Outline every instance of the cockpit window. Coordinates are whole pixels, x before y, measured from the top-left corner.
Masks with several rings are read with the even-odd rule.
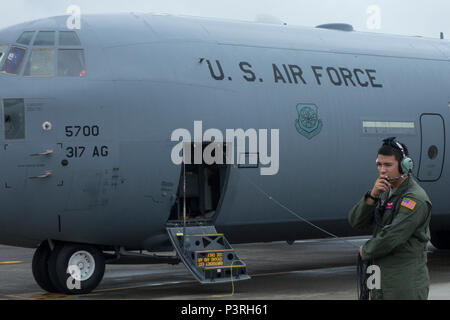
[[[5,60],[5,62],[1,70],[2,71],[8,74],[12,74],[16,75],[19,71],[20,67],[25,55],[27,49],[19,47],[13,46],[12,46]]]
[[[60,32],[59,33],[59,45],[62,46],[81,46],[81,43],[75,31],[62,31]]]
[[[25,139],[25,112],[24,99],[4,99],[3,102],[3,109],[4,119],[3,117],[5,139]]]
[[[86,70],[85,61],[84,50],[78,49],[59,49],[58,56],[58,76],[69,77],[86,77]]]
[[[24,76],[37,77],[50,77],[54,75],[55,61],[54,53],[54,49],[43,49],[33,48],[24,72]]]
[[[0,45],[0,66],[3,66],[4,57],[6,56],[6,53],[8,46],[4,45]]]
[[[54,46],[55,44],[55,32],[53,31],[40,31],[37,36],[34,42],[34,45],[37,46]]]
[[[18,38],[17,43],[24,45],[29,45],[34,34],[34,31],[24,31],[21,36]]]

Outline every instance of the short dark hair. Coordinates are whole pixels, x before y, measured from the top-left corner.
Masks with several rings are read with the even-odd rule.
[[[403,158],[403,155],[400,149],[389,144],[384,144],[379,148],[378,153],[379,155],[390,156],[394,155],[397,161],[400,163]],[[409,157],[409,153],[407,147],[402,143],[400,143],[404,151],[405,155],[405,156]]]

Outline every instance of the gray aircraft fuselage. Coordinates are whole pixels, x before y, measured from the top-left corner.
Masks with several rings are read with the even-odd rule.
[[[178,128],[194,131],[194,121],[202,121],[203,129],[279,129],[279,171],[273,175],[260,175],[260,168],[227,165],[220,175],[220,195],[210,220],[232,242],[256,242],[326,237],[323,233],[301,221],[278,203],[338,236],[356,235],[347,222],[348,210],[372,187],[377,175],[375,158],[382,139],[393,136],[406,145],[415,163],[414,174],[433,202],[432,229],[436,232],[450,232],[450,205],[447,194],[450,186],[450,172],[447,148],[450,98],[450,45],[448,41],[366,33],[150,14],[119,14],[115,15],[84,15],[78,33],[86,60],[86,75],[82,77],[27,77],[22,74],[33,46],[15,43],[24,31],[65,31],[67,17],[49,18],[19,25],[0,31],[0,45],[14,45],[28,49],[18,75],[0,74],[0,99],[24,99],[24,139],[7,139],[3,114],[0,123],[0,244],[35,248],[45,239],[138,249],[156,250],[168,242],[166,228],[179,194],[183,166],[172,163],[171,150],[179,142],[171,141],[171,133]],[[210,196],[199,190],[197,201]],[[41,48],[61,48],[57,44]]]

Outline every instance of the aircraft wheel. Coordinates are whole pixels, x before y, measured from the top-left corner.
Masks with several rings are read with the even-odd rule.
[[[431,235],[431,242],[435,248],[444,250],[446,249],[450,249],[450,235],[448,232],[444,232],[442,231],[440,232],[433,232]]]
[[[56,293],[60,291],[56,288],[53,284],[50,278],[49,273],[48,264],[50,256],[52,252],[47,241],[43,241],[34,253],[32,263],[32,270],[33,276],[37,284],[44,290],[50,293]]]
[[[59,244],[52,253],[49,263],[49,270],[52,283],[63,293],[70,295],[85,294],[89,293],[96,288],[101,281],[103,277],[105,269],[105,259],[103,253],[93,246],[80,244]]]

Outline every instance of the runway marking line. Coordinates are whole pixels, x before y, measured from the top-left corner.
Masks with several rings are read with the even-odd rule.
[[[186,283],[194,283],[198,282],[194,280],[191,280],[187,281],[182,281],[174,283],[165,283],[157,285],[153,284],[148,284],[137,286],[122,287],[116,288],[111,288],[96,290],[91,293],[99,293],[104,292],[115,291],[131,289],[136,289],[149,287],[163,285],[170,285]]]
[[[30,298],[33,300],[47,300],[62,299],[66,299],[70,297],[70,296],[62,294],[54,293],[48,293],[44,294],[41,294],[38,296]]]
[[[283,271],[285,272],[280,272],[266,273],[250,275],[252,277],[268,276],[275,275],[283,275],[295,272],[298,272],[296,271]]]
[[[8,295],[7,296],[7,297],[24,300],[50,300],[63,299],[70,298],[70,296],[54,293],[22,293],[24,294]]]
[[[7,297],[16,299],[25,300],[32,300],[32,299],[17,295],[7,295]]]

